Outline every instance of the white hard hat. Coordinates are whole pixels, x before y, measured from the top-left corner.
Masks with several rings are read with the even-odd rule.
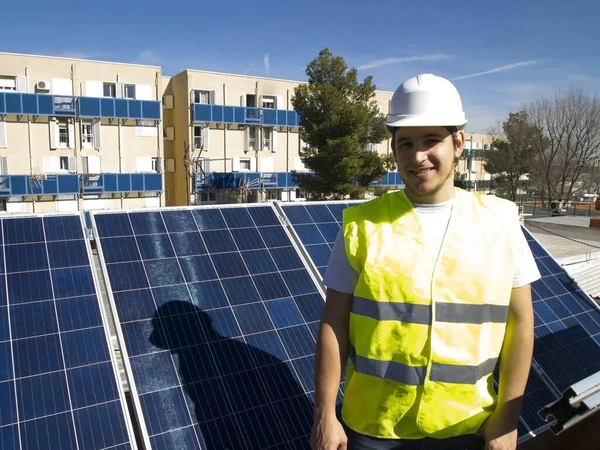
[[[391,133],[398,127],[434,126],[453,127],[463,129],[467,122],[460,96],[455,86],[447,79],[431,74],[421,74],[407,80],[402,83],[393,94],[391,101],[390,110],[386,117],[385,123],[386,127]]]

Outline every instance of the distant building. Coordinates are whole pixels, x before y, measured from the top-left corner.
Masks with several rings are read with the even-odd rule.
[[[300,138],[300,118],[293,108],[291,100],[294,89],[301,82],[268,78],[190,70],[186,70],[172,77],[163,77],[164,97],[165,156],[168,166],[174,170],[165,174],[169,203],[174,205],[220,202],[230,200],[222,197],[227,191],[246,190],[262,200],[291,201],[305,197],[292,180],[292,172],[306,171],[300,157],[300,149],[304,145]],[[386,113],[392,93],[377,91],[376,98],[382,112]],[[390,139],[372,146],[368,149],[384,154],[391,152]],[[402,184],[398,172],[387,174],[386,184],[396,187]]]
[[[162,77],[160,67],[91,61],[43,56],[0,53],[0,209],[10,212],[52,212],[118,208],[155,207],[164,205],[162,170],[163,146],[161,113]]]

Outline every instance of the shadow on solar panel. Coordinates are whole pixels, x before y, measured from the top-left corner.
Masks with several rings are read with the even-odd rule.
[[[146,445],[153,449],[251,450],[256,449],[306,449],[311,428],[315,335],[323,304],[323,296],[270,205],[256,205],[93,214],[99,249],[109,283],[115,314],[118,320],[136,407],[140,413]]]

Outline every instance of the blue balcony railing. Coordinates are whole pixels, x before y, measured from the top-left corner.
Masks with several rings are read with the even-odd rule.
[[[194,181],[196,190],[201,191],[209,188],[218,189],[236,189],[246,184],[250,189],[285,189],[296,188],[299,186],[293,181],[292,172],[271,172],[267,173],[255,172],[212,172],[204,174],[197,174]],[[382,179],[374,182],[372,186],[399,186],[404,184],[401,175],[397,172],[388,172]]]
[[[0,92],[0,114],[55,116],[61,116],[72,117],[76,116],[76,97],[68,96],[59,96],[43,94],[16,93],[14,92]]]
[[[81,175],[81,188],[83,193],[108,193],[131,192],[158,192],[163,190],[162,183],[162,174],[158,173],[104,173],[93,176],[87,175]]]
[[[9,92],[0,92],[0,114],[55,116],[73,117],[116,118],[148,120],[159,120],[161,116],[161,105],[160,101],[88,97],[80,97],[40,94],[36,94]]]
[[[93,176],[82,174],[54,174],[32,175],[10,175],[0,176],[0,197],[39,195],[73,195],[78,194],[138,192],[159,192],[163,190],[162,179],[162,174],[158,173],[104,173]]]
[[[78,97],[78,116],[83,117],[114,118],[151,120],[159,120],[161,116],[161,105],[159,101],[142,100],[107,98],[85,97]]]
[[[191,108],[192,122],[206,122],[219,123],[267,125],[278,126],[298,127],[300,124],[299,116],[297,112],[289,110],[279,110],[264,108],[230,106],[207,104],[200,104],[194,103]]]

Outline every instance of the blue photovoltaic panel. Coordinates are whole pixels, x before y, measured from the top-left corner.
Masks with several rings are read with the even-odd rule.
[[[281,204],[281,207],[314,264],[323,278],[334,243],[342,223],[342,210],[351,205],[360,203],[357,201],[344,202]]]
[[[125,402],[120,390],[91,269],[89,252],[79,215],[50,215],[41,217],[3,218],[0,222],[0,449],[5,450],[21,450],[131,449],[130,431],[124,411]]]
[[[315,337],[323,305],[323,296],[301,259],[271,205],[168,209],[153,211],[92,213],[99,249],[109,284],[135,403],[142,418],[146,444],[153,449],[251,450],[258,449],[306,449],[311,428]]]
[[[523,230],[543,278],[532,284],[532,292],[535,317],[535,340],[534,359],[525,395],[519,428],[520,441],[524,441],[536,434],[548,429],[550,424],[541,419],[538,413],[540,409],[559,398],[569,386],[595,373],[600,371],[600,309],[540,245],[527,230]],[[323,276],[335,237],[340,227],[342,218],[341,211],[350,204],[338,202],[317,203],[311,204],[286,204],[281,207],[313,262]]]
[[[534,359],[521,417],[525,428],[537,434],[550,426],[539,417],[538,410],[561,397],[563,392],[573,384],[600,371],[600,309],[593,301],[525,228],[522,228],[534,256],[542,277],[532,285],[533,304],[535,315],[535,336]]]

